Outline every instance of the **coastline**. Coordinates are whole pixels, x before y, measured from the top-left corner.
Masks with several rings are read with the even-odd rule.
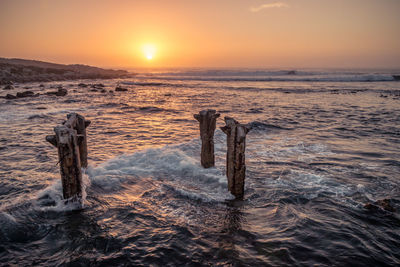
[[[7,85],[15,83],[41,82],[64,81],[69,80],[92,79],[102,79],[125,78],[133,77],[136,74],[123,70],[106,69],[85,65],[76,64],[70,65],[58,64],[33,60],[15,59],[0,58],[0,85]]]

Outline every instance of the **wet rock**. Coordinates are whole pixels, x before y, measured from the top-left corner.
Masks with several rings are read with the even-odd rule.
[[[18,92],[16,95],[16,97],[21,98],[27,97],[31,97],[35,95],[34,92],[30,91],[26,91],[22,92]]]
[[[400,75],[393,75],[394,80],[396,81],[400,81]]]
[[[17,97],[13,95],[9,94],[8,93],[5,97],[5,99],[16,99]]]
[[[392,206],[391,201],[390,199],[381,199],[383,200],[379,200],[373,203],[366,203],[368,204],[364,205],[364,208],[373,211],[377,211],[378,209],[382,209],[387,211],[394,212],[397,210]]]
[[[48,108],[44,107],[37,107],[36,109],[40,110],[44,110]]]
[[[64,96],[68,94],[68,93],[67,89],[59,88],[57,92],[56,91],[56,96]]]
[[[296,75],[297,74],[295,70],[291,70],[287,72],[287,75]]]
[[[394,212],[396,211],[394,207],[391,204],[391,203],[390,199],[384,199],[382,200],[378,200],[376,203],[385,210],[389,211]]]
[[[44,85],[42,84],[39,85],[40,88],[44,88]]]
[[[375,211],[379,209],[378,206],[375,205],[371,203],[368,203],[364,205],[364,208],[369,210],[371,211]]]
[[[3,89],[4,90],[11,90],[15,88],[10,84],[6,85]]]
[[[96,89],[92,89],[89,91],[94,92],[98,92],[98,90]]]
[[[98,84],[92,84],[91,87],[94,88],[99,88],[97,89],[105,87],[105,85],[100,83],[96,83]]]
[[[78,86],[81,87],[87,87],[88,85],[84,83],[79,83]]]
[[[8,78],[3,78],[0,80],[0,84],[7,85],[13,85],[13,82],[7,79]]]
[[[128,89],[126,88],[122,88],[124,87],[117,86],[115,89],[115,91],[128,91]]]
[[[102,93],[106,93],[108,91],[106,89],[102,89],[101,91]]]
[[[68,92],[67,89],[60,88],[56,91],[54,91],[46,92],[46,95],[50,95],[63,96],[67,95]]]

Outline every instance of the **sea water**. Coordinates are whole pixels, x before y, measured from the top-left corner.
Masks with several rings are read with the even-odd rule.
[[[43,95],[13,100],[0,99],[0,265],[28,265],[159,266],[194,265],[311,266],[392,266],[400,263],[400,83],[392,79],[397,70],[231,70],[182,69],[176,70],[139,71],[134,78],[122,80],[95,80],[47,82],[42,89],[38,83],[20,84],[14,91],[30,90],[41,93],[60,85],[68,90],[68,96],[60,97]],[[44,139],[71,112],[77,112],[93,122],[87,129],[88,139],[89,167],[84,170],[85,192],[83,207],[63,203],[57,150]],[[223,116],[230,116],[242,123],[247,123],[253,128],[247,136],[245,197],[238,201],[228,192],[225,173],[226,135],[218,128],[224,125]],[[204,170],[200,164],[199,126],[193,115],[202,109],[215,109],[221,114],[215,134],[216,167]],[[364,204],[387,198],[396,211],[364,209]],[[77,86],[82,82],[89,84],[104,83],[106,92]],[[111,92],[118,82],[127,92]]]

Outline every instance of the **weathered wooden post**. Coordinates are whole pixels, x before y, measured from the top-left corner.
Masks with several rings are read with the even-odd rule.
[[[199,121],[200,129],[200,135],[202,143],[201,152],[201,165],[205,168],[209,168],[215,166],[214,145],[214,133],[216,126],[216,119],[221,115],[214,110],[209,109],[207,110],[203,110],[198,113],[200,114],[194,114],[194,118]]]
[[[86,132],[85,128],[90,124],[90,121],[85,121],[84,117],[76,113],[72,113],[67,115],[68,120],[63,123],[64,124],[54,127],[55,135],[46,136],[46,140],[56,147],[58,148],[58,153],[60,166],[60,170],[63,190],[63,199],[73,198],[82,198],[82,174],[81,167],[87,167],[87,149]]]
[[[87,159],[87,153],[88,155],[87,148],[87,141],[86,128],[90,125],[91,121],[89,120],[85,120],[83,116],[76,114],[77,118],[76,123],[76,129],[78,136],[79,140],[78,144],[79,144],[80,159],[81,167],[83,168],[87,168],[88,164]]]
[[[234,119],[230,117],[226,117],[224,118],[226,126],[220,128],[227,136],[227,150],[226,173],[228,181],[228,188],[231,193],[237,198],[243,198],[244,193],[245,175],[246,166],[245,165],[245,155],[246,135],[251,129],[249,126],[241,124]]]

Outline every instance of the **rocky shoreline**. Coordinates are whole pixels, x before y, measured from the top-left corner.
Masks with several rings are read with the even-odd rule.
[[[101,68],[78,64],[70,65],[58,64],[39,61],[20,59],[14,59],[0,58],[0,85],[9,85],[13,83],[44,82],[72,80],[87,79],[103,79],[124,78],[128,78],[134,76],[134,74],[124,70],[103,69]]]

